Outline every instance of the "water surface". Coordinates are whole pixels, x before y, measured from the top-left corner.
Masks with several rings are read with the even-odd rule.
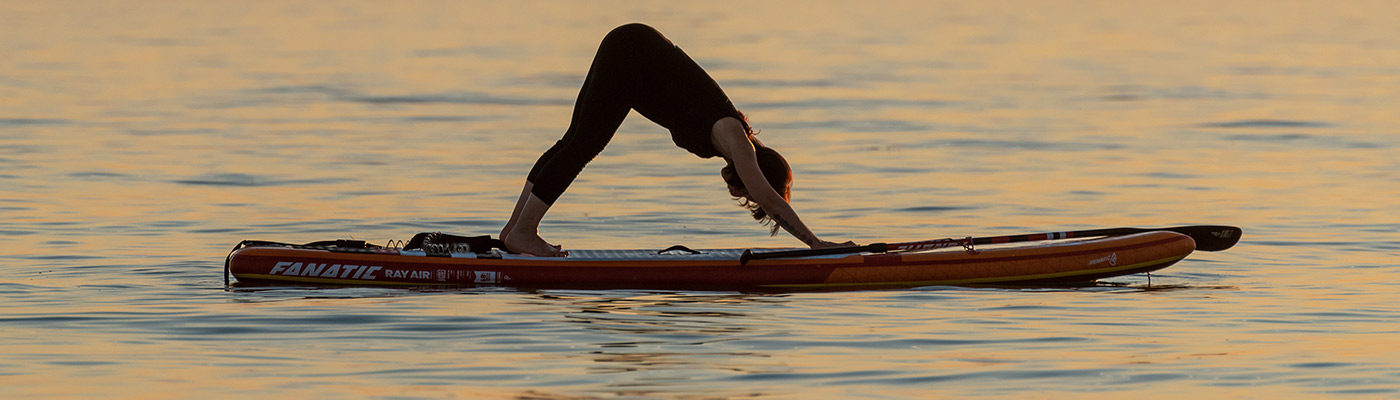
[[[1189,397],[1400,397],[1399,299],[1400,201],[1400,20],[1393,2],[1240,2],[1200,5],[921,2],[865,4],[777,1],[751,4],[491,2],[415,3],[13,3],[0,9],[0,303],[0,396],[32,398],[438,398]],[[533,160],[560,135],[598,40],[612,27],[635,20],[655,25],[706,67],[795,169],[794,205],[817,233],[830,240],[880,241],[1009,234],[1112,226],[1239,225],[1248,236],[1229,252],[1197,254],[1159,273],[1111,279],[1090,288],[924,288],[820,293],[782,293],[252,287],[223,288],[221,258],[239,239],[400,241],[418,232],[495,233],[505,221]],[[770,237],[726,196],[715,160],[698,160],[672,145],[666,132],[634,115],[547,216],[544,235],[571,248],[793,246],[791,237]]]

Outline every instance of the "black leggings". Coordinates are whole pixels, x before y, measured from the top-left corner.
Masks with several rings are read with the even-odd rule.
[[[647,118],[670,130],[677,144],[705,158],[718,155],[710,141],[710,130],[715,121],[726,116],[739,115],[716,82],[692,59],[653,28],[639,24],[628,24],[612,30],[602,41],[575,103],[570,125],[564,136],[540,157],[528,175],[528,180],[533,183],[532,193],[551,206],[591,160],[603,150],[630,110],[634,109]]]

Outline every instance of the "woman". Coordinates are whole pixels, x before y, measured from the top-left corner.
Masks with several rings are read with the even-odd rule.
[[[722,157],[728,164],[720,171],[731,192],[761,222],[773,224],[773,233],[780,227],[813,248],[847,245],[823,241],[808,229],[788,203],[790,196],[791,169],[780,155],[754,138],[752,130],[715,81],[682,51],[653,28],[640,24],[629,24],[614,29],[603,39],[575,104],[571,123],[563,138],[541,156],[530,172],[512,215],[499,236],[510,251],[540,256],[562,256],[562,247],[547,243],[536,232],[543,216],[588,162],[603,150],[629,111],[634,109],[647,118],[670,130],[674,143],[703,158]]]

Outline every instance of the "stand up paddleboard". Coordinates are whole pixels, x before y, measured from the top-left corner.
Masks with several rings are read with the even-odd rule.
[[[226,259],[226,273],[245,283],[350,285],[465,286],[489,285],[528,288],[599,288],[796,289],[899,287],[938,285],[1057,285],[1091,283],[1097,279],[1158,270],[1178,262],[1198,248],[1215,252],[1232,246],[1239,238],[1239,228],[1211,226],[1150,229],[1125,228],[986,238],[947,239],[816,250],[794,249],[690,249],[682,246],[651,250],[571,250],[566,257],[534,257],[500,251],[498,241],[485,237],[468,238],[441,234],[422,234],[402,246],[377,246],[358,241],[331,241],[296,245],[256,241],[241,242]],[[1107,236],[1095,239],[1062,241],[1012,247],[986,248],[987,244],[1075,238],[1086,236]]]

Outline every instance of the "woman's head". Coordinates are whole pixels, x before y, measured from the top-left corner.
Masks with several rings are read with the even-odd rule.
[[[769,184],[784,200],[790,200],[790,189],[792,178],[790,166],[782,156],[774,150],[765,146],[756,139],[752,139],[759,168]],[[738,174],[731,159],[726,166],[721,170],[721,174],[727,185],[731,195],[739,200],[739,204],[750,211],[754,219],[771,227],[771,233],[775,235],[779,228],[770,215],[766,212],[755,202],[751,200],[747,189]]]

